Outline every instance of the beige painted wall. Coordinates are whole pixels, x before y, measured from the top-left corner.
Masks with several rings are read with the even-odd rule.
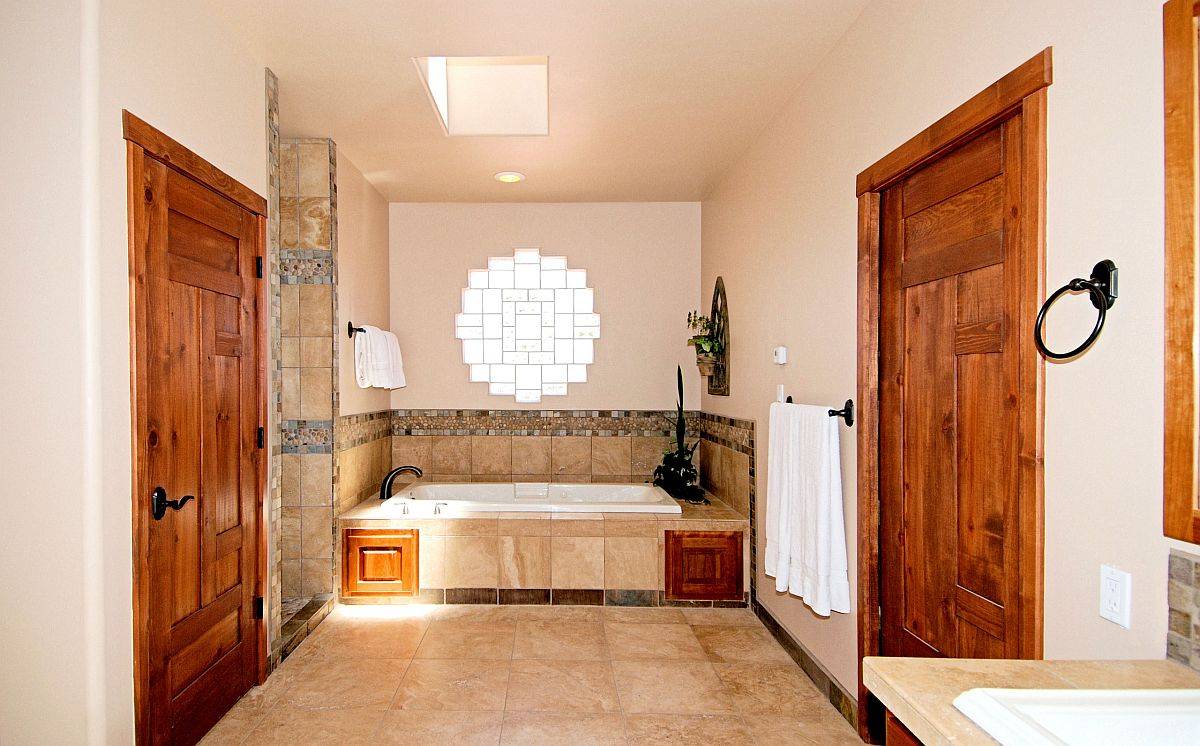
[[[390,408],[389,392],[381,388],[360,389],[356,383],[353,361],[353,341],[344,334],[347,322],[352,321],[358,326],[368,324],[384,328],[389,327],[389,266],[388,203],[364,177],[360,170],[342,154],[337,154],[337,217],[338,247],[337,270],[338,322],[335,327],[339,353],[339,415],[345,415],[378,411]]]
[[[0,678],[0,742],[129,743],[133,741],[129,363],[125,148],[121,132],[121,108],[127,108],[192,148],[259,193],[266,189],[263,59],[233,43],[229,34],[193,3],[176,0],[154,3],[115,0],[101,4],[90,1],[8,8],[2,33],[6,59],[2,89],[21,104],[5,112],[5,187],[21,194],[4,200],[7,270],[1,304],[14,329],[5,361],[4,407],[11,446],[4,451],[5,490],[4,580],[10,598],[20,602],[7,613],[3,629],[4,664]]]
[[[391,324],[401,343],[409,387],[392,392],[393,408],[661,409],[675,406],[675,365],[683,365],[686,401],[690,409],[698,404],[699,378],[691,348],[687,347],[686,314],[702,302],[699,283],[700,207],[695,203],[437,204],[391,204]],[[454,322],[469,269],[487,268],[487,257],[510,255],[517,246],[539,246],[546,255],[566,255],[569,267],[586,269],[601,322],[601,337],[596,344],[596,362],[588,367],[588,384],[571,384],[566,397],[547,397],[539,404],[517,405],[512,397],[489,396],[486,384],[468,382],[468,367],[462,363],[461,343],[454,338]]]
[[[1162,219],[1161,3],[1157,0],[1117,3],[1058,2],[968,3],[943,1],[873,3],[802,87],[799,94],[703,201],[703,285],[724,274],[730,304],[735,373],[732,398],[703,397],[706,411],[756,418],[765,449],[768,407],[780,382],[800,401],[839,404],[855,390],[855,174],[1045,46],[1054,45],[1054,83],[1049,90],[1047,276],[1049,290],[1087,272],[1098,259],[1111,258],[1121,267],[1121,297],[1097,346],[1079,361],[1046,367],[1045,654],[1054,658],[1161,658],[1165,652],[1167,540],[1161,537]],[[854,615],[817,618],[797,599],[772,593],[773,583],[758,578],[763,603],[852,691],[857,682]],[[1133,627],[1128,631],[1097,617],[1099,564],[1112,563],[1133,574]],[[1052,340],[1065,347],[1091,322],[1089,304],[1076,302],[1056,307]],[[853,430],[842,429],[847,521],[854,567],[855,466]],[[793,361],[782,369],[770,364],[770,348],[789,344]]]
[[[4,621],[0,626],[0,743],[82,743],[87,732],[89,707],[98,693],[89,683],[86,625],[95,607],[95,595],[85,599],[86,543],[95,537],[87,522],[95,516],[96,502],[85,487],[90,475],[80,436],[95,421],[86,408],[87,351],[83,271],[94,247],[84,188],[89,174],[80,157],[89,141],[86,131],[88,82],[82,75],[84,17],[77,1],[52,4],[8,4],[0,33],[5,62],[0,68],[0,87],[9,103],[0,114],[0,158],[5,165],[0,187],[0,221],[5,227],[0,241],[6,269],[0,276],[0,315],[11,329],[0,363],[0,410],[5,413],[5,446],[0,452],[0,501],[6,514],[0,529],[0,578],[5,590]]]

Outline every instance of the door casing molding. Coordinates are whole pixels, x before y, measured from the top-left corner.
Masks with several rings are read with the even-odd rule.
[[[878,655],[881,648],[879,423],[881,193],[923,165],[1015,113],[1021,113],[1023,158],[1020,213],[1018,222],[1023,301],[1017,319],[1020,336],[1030,330],[1044,291],[1046,150],[1046,90],[1052,82],[1052,50],[1049,46],[857,175],[856,188],[858,200],[857,243],[857,388],[859,427],[857,440],[859,735],[868,742],[878,742],[882,735],[881,709],[862,684],[861,666],[863,657]],[[1019,511],[1020,620],[1019,647],[1022,658],[1041,659],[1043,638],[1043,456],[1044,363],[1031,343],[1021,346],[1020,370]]]

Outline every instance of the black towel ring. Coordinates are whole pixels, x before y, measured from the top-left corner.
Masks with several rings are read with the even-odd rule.
[[[1099,336],[1105,323],[1107,310],[1115,304],[1117,297],[1117,266],[1110,260],[1103,260],[1094,266],[1089,279],[1076,278],[1054,292],[1042,305],[1036,318],[1034,332],[1035,347],[1046,357],[1053,360],[1063,360],[1075,357],[1091,346]],[[1092,331],[1082,344],[1065,353],[1056,353],[1047,348],[1044,339],[1044,327],[1045,317],[1050,307],[1065,293],[1087,291],[1093,305],[1098,311],[1097,319]]]

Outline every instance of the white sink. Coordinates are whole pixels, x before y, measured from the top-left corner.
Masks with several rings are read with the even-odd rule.
[[[964,692],[954,700],[954,706],[1004,746],[1081,745],[1094,746],[1136,744],[1154,744],[1164,746],[1200,744],[1200,689],[1085,690],[975,688]]]

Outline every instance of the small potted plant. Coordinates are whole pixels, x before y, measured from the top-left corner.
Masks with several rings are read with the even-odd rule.
[[[697,484],[698,472],[693,462],[694,453],[699,444],[698,440],[689,447],[686,443],[686,422],[683,398],[682,370],[677,365],[677,378],[678,396],[676,417],[674,422],[675,438],[674,447],[666,450],[661,463],[654,471],[653,483],[663,489],[673,497],[695,504],[709,503],[703,491]]]
[[[721,339],[715,334],[715,324],[709,317],[702,315],[697,311],[693,310],[688,315],[687,322],[689,328],[693,333],[687,344],[695,347],[697,358],[697,365],[702,376],[709,377],[715,374],[719,361],[719,356],[722,350]]]

